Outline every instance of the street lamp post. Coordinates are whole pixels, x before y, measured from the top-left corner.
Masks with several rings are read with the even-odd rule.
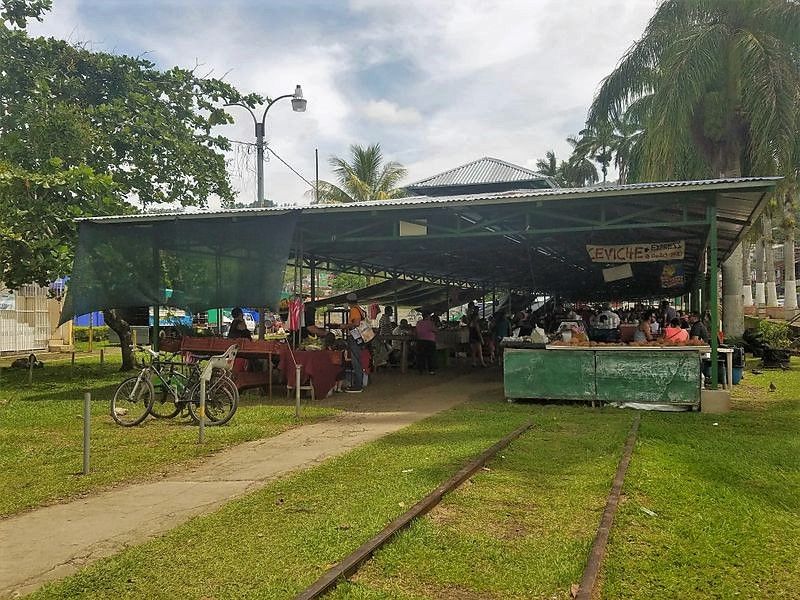
[[[303,94],[301,86],[298,83],[293,94],[288,94],[282,95],[268,101],[263,113],[260,122],[251,108],[241,103],[230,103],[225,106],[239,106],[245,108],[252,116],[255,126],[255,130],[257,157],[257,207],[265,207],[264,184],[264,168],[263,164],[265,143],[264,144],[265,130],[265,122],[268,111],[277,101],[288,98],[291,98],[292,107],[294,112],[305,112],[307,104],[307,100],[303,98]]]

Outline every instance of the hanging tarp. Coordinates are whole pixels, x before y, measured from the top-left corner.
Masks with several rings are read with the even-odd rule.
[[[271,216],[268,220],[257,217],[246,218],[214,219],[191,217],[145,222],[138,221],[110,222],[83,221],[79,227],[79,241],[68,293],[62,310],[61,321],[96,310],[166,304],[194,312],[220,307],[239,306],[277,306],[283,282],[283,277],[297,218],[295,211]]]

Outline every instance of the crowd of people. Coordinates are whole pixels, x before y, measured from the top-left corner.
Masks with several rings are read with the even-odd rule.
[[[686,312],[678,310],[667,300],[662,300],[658,306],[648,306],[638,304],[613,310],[609,303],[598,306],[586,305],[570,309],[559,307],[554,311],[548,320],[548,330],[552,335],[568,331],[573,334],[586,335],[589,340],[603,342],[647,342],[659,339],[670,342],[686,342],[691,339],[697,339],[706,343],[710,341],[709,317],[696,311]]]
[[[314,321],[314,312],[305,315],[304,335],[319,338],[325,348],[345,351],[352,366],[352,380],[347,391],[359,393],[363,388],[363,370],[361,349],[366,346],[370,352],[372,367],[400,363],[404,343],[408,351],[404,359],[420,373],[436,374],[437,368],[437,334],[441,329],[466,329],[467,355],[473,367],[485,367],[501,359],[501,341],[505,338],[526,338],[536,342],[546,343],[565,334],[583,336],[592,341],[613,342],[648,342],[659,339],[678,343],[696,339],[709,343],[708,319],[696,312],[679,311],[665,299],[657,307],[638,304],[614,308],[608,303],[600,305],[546,305],[535,312],[529,308],[508,313],[502,308],[485,318],[475,303],[470,303],[460,321],[445,323],[435,313],[423,311],[419,319],[413,324],[406,318],[398,320],[392,306],[384,306],[379,318],[368,319],[368,314],[360,304],[355,293],[347,295],[346,322],[328,329],[318,326]],[[230,338],[251,337],[240,308],[232,310],[233,319],[228,334]]]

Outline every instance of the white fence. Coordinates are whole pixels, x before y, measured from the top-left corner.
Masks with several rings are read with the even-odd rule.
[[[31,285],[12,291],[0,286],[0,352],[21,352],[47,350],[51,330],[47,302],[48,288]]]

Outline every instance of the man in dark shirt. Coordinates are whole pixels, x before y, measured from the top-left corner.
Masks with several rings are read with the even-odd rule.
[[[694,311],[690,314],[689,321],[691,325],[689,336],[691,338],[698,338],[709,344],[710,342],[710,335],[698,312]]]

